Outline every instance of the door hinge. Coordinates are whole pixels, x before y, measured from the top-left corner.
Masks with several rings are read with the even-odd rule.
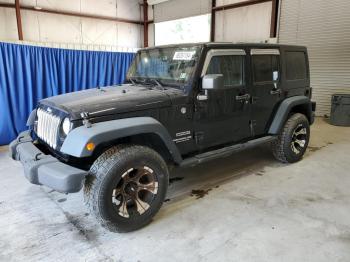
[[[281,95],[282,92],[281,89],[274,89],[270,91],[270,94],[273,95]]]
[[[257,96],[251,96],[251,104],[255,104],[257,102],[258,98]]]
[[[251,135],[253,138],[255,136],[255,132],[254,131],[256,124],[256,120],[250,120],[249,123]]]
[[[197,132],[194,134],[194,138],[196,142],[196,144],[199,144],[203,141],[204,137],[204,132]]]

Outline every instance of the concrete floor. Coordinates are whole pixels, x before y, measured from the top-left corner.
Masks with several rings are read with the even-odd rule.
[[[125,234],[110,233],[99,226],[88,213],[83,204],[81,193],[65,195],[54,192],[49,189],[29,184],[22,175],[20,164],[9,159],[6,154],[6,148],[0,148],[0,261],[56,261],[221,261],[350,261],[350,128],[329,126],[323,119],[318,119],[312,129],[311,144],[303,161],[288,166],[275,161],[266,147],[261,147],[236,154],[232,157],[215,161],[193,168],[173,171],[168,198],[161,210],[150,225],[136,232]],[[198,190],[198,195],[191,195],[192,190]]]

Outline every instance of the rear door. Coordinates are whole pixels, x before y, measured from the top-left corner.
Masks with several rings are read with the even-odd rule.
[[[281,98],[280,79],[280,53],[279,49],[251,49],[250,53],[251,55],[251,79],[252,77],[251,86],[251,101],[252,105],[251,127],[253,136],[260,136],[266,134],[271,121],[272,116],[274,112],[275,107]]]

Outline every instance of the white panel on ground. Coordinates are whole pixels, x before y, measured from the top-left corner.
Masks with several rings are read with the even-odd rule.
[[[215,41],[252,42],[261,42],[269,39],[270,35],[270,31],[271,15],[272,7],[271,2],[264,3],[222,11],[216,12],[216,24]]]
[[[279,37],[279,43],[304,45],[308,47],[310,65],[311,85],[313,88],[313,98],[317,103],[317,115],[330,114],[331,99],[331,95],[335,93],[350,93],[350,7],[350,0],[344,0],[324,1],[322,0],[282,0],[281,11]]]

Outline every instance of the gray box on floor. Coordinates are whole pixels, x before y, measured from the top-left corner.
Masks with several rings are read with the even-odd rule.
[[[330,122],[332,125],[341,126],[350,126],[350,94],[335,94],[332,96],[332,100],[331,113]]]

